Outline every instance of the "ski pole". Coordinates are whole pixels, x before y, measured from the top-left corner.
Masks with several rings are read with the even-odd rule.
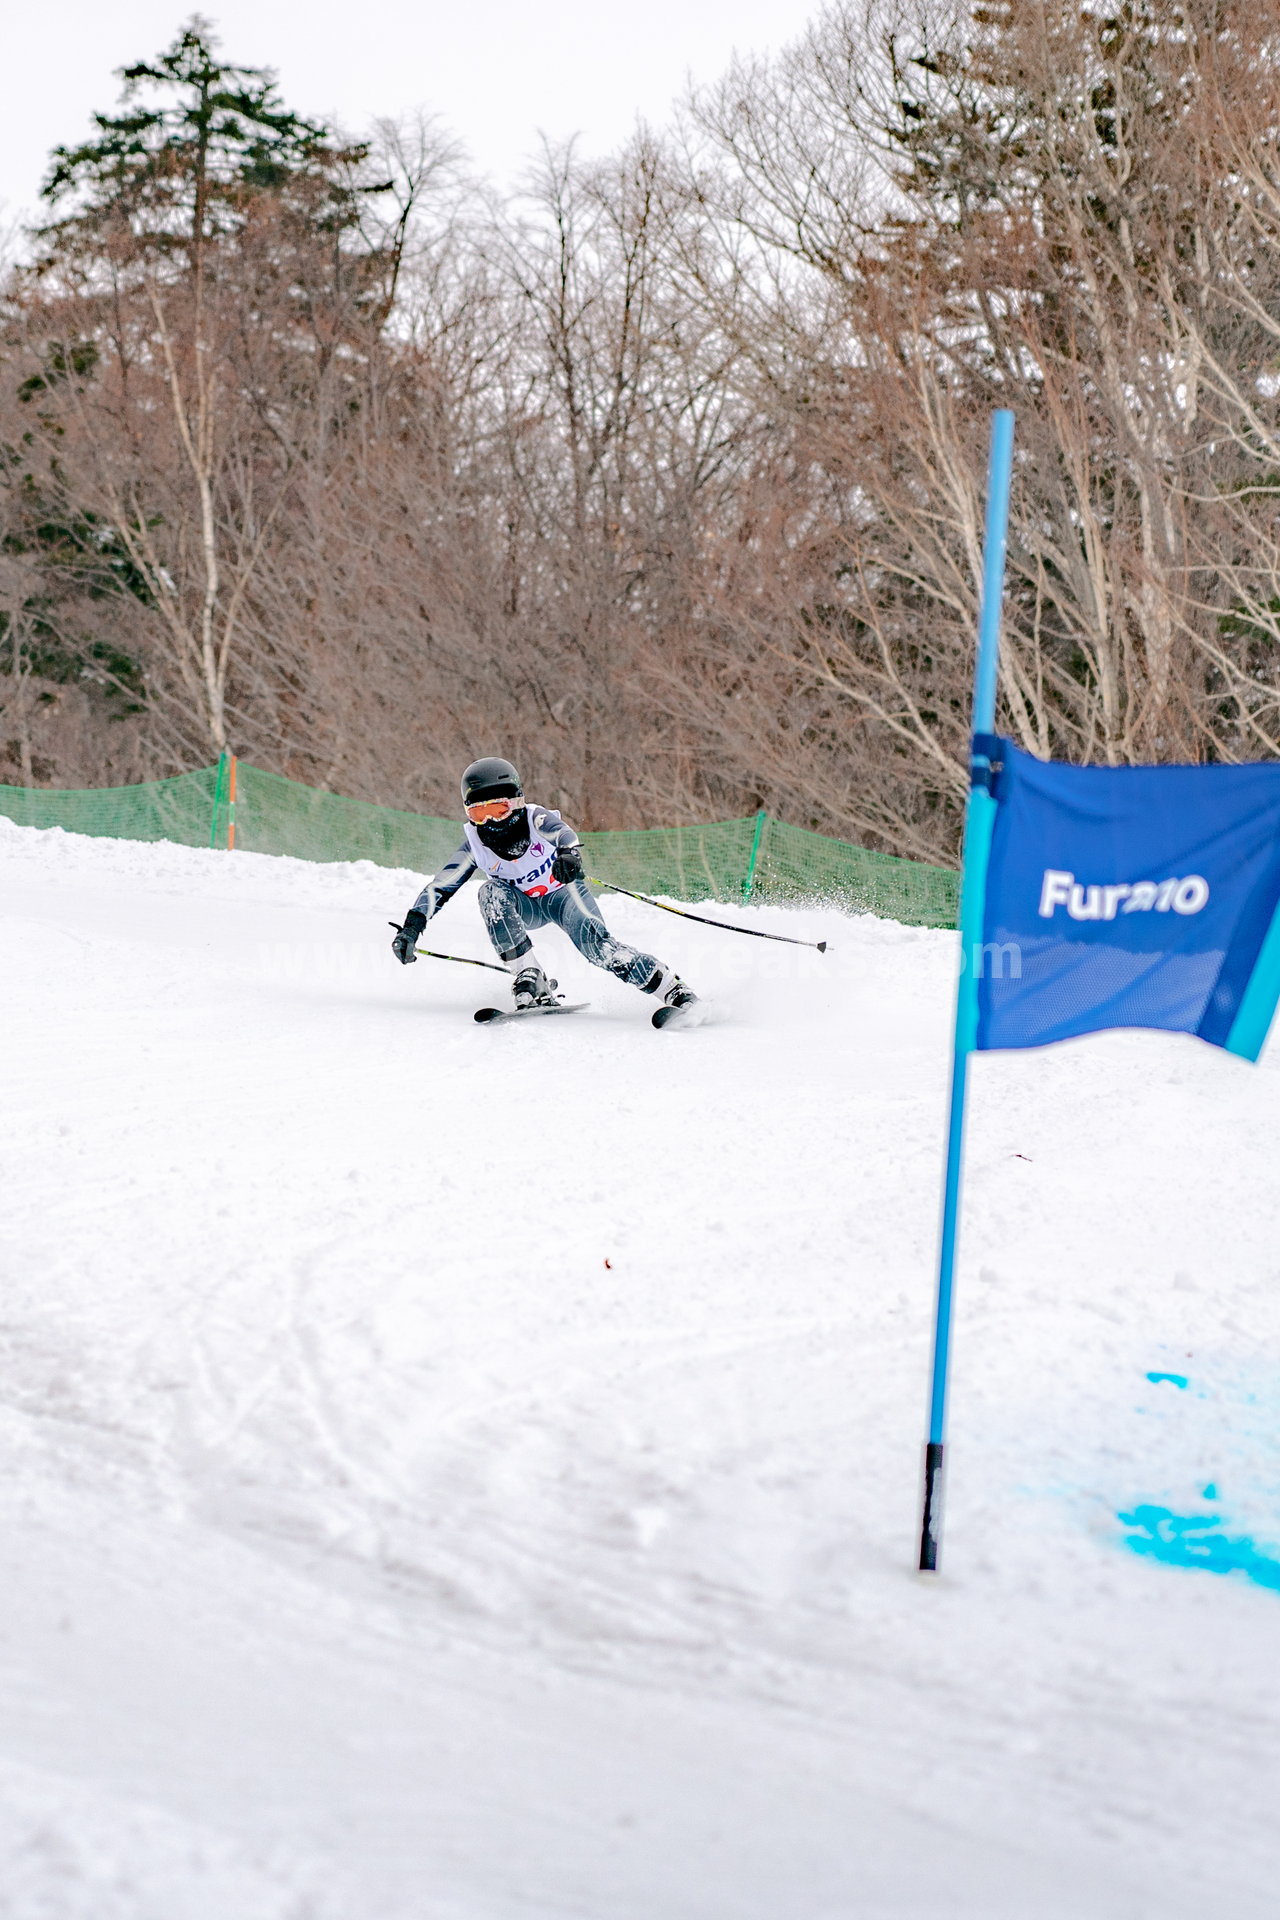
[[[462,956],[448,955],[416,947],[415,954],[421,957],[428,957],[462,964],[466,964],[502,972],[507,975],[510,970],[497,964]],[[389,922],[396,932],[404,931],[399,923]]]
[[[827,941],[812,942],[711,919],[622,887],[615,883],[589,877],[591,885],[607,887],[634,899],[685,918],[723,930],[784,943],[805,946],[824,954],[827,950]]]

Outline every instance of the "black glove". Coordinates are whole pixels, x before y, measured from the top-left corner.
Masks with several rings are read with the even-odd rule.
[[[426,916],[416,908],[407,913],[404,925],[397,930],[392,944],[393,951],[402,964],[409,964],[414,962],[416,958],[415,949],[417,941],[425,929],[427,922]]]
[[[581,846],[576,845],[559,848],[553,862],[552,870],[553,878],[562,885],[568,885],[584,878],[584,865]]]

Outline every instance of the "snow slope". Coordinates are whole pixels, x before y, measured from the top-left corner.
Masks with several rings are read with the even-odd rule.
[[[951,998],[952,939],[873,920],[757,909],[742,920],[833,942],[830,956],[732,938],[615,898],[609,918],[717,997],[716,1025],[657,1036],[637,995],[590,971],[551,933],[542,952],[587,1012],[570,1020],[477,1029],[489,976],[433,963],[398,969],[387,945],[418,876],[41,834],[0,822],[5,1048],[0,1338],[0,1915],[27,1920],[1124,1920],[1274,1915],[1280,1793],[1280,1594],[1265,1584],[1280,1543],[1280,1053],[1254,1069],[1186,1039],[1132,1033],[975,1062],[943,1577],[924,1583],[912,1569]],[[1257,1579],[1189,1570],[1128,1550],[1122,1512],[1219,1515],[1222,1539],[1251,1541]],[[432,929],[437,945],[485,954],[473,898],[461,898]]]

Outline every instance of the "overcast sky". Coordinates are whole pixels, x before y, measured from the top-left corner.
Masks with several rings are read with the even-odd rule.
[[[721,73],[734,49],[766,51],[797,37],[819,0],[642,0],[628,7],[596,0],[304,0],[205,0],[226,57],[238,64],[275,67],[288,105],[312,117],[333,118],[357,132],[372,118],[426,105],[463,139],[480,167],[505,184],[514,177],[542,131],[558,139],[580,131],[586,151],[606,151],[626,136],[638,114],[661,124],[689,74],[705,82]],[[7,83],[0,123],[0,215],[7,225],[33,207],[50,148],[83,137],[91,110],[112,108],[119,88],[113,70],[162,50],[194,8],[168,0],[70,0],[43,7],[34,0],[1,0],[0,46]]]

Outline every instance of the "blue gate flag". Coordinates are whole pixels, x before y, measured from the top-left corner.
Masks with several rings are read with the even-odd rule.
[[[1037,1046],[1108,1028],[1139,1027],[1188,1032],[1253,1061],[1261,1051],[1280,993],[1280,765],[1101,767],[1039,761],[993,735],[974,743],[990,764],[989,840],[977,863],[985,872],[979,942],[967,961],[963,991],[971,997],[970,1043],[982,1050]]]

